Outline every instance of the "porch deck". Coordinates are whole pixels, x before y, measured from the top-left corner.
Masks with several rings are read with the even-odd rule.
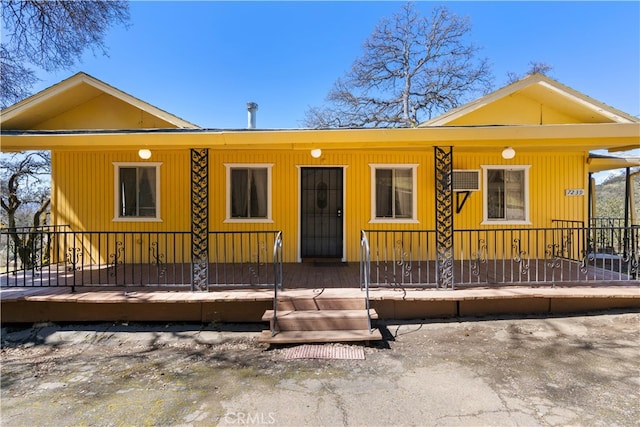
[[[74,292],[70,286],[42,286],[37,283],[7,287],[4,282],[0,289],[1,319],[2,323],[128,321],[238,322],[261,322],[262,314],[273,306],[273,289],[254,287],[210,286],[210,292],[192,292],[186,283],[164,286],[116,285],[110,284],[77,286]],[[497,285],[478,284],[456,285],[456,290],[437,290],[433,287],[417,287],[409,285],[377,286],[370,290],[371,305],[383,320],[510,314],[556,314],[611,309],[640,310],[640,284],[636,281],[600,281],[596,282],[570,282],[553,285],[526,282]],[[360,272],[358,263],[341,264],[301,263],[284,265],[284,295],[320,298],[362,298],[363,292],[359,288]]]
[[[215,292],[198,292],[167,290],[132,289],[125,292],[121,289],[101,288],[87,288],[74,293],[69,288],[0,288],[1,320],[2,324],[48,322],[94,322],[98,321],[121,322],[260,322],[265,311],[272,308],[273,292],[265,289],[253,290],[231,290]],[[552,315],[614,309],[640,311],[640,285],[616,286],[580,286],[531,288],[519,287],[430,291],[423,289],[374,289],[370,291],[371,306],[384,320],[416,319],[495,315]],[[362,298],[362,290],[351,288],[289,289],[282,294],[292,297],[335,298],[341,299]]]

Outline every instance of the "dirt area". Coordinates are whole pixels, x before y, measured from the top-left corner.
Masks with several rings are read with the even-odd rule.
[[[33,325],[2,327],[1,418],[2,426],[143,426],[278,425],[304,426],[415,425],[505,425],[637,425],[640,418],[640,312],[610,312],[568,317],[496,318],[416,321],[382,325],[386,340],[364,347],[366,360],[286,359],[291,347],[269,347],[256,341],[263,324],[126,324]]]

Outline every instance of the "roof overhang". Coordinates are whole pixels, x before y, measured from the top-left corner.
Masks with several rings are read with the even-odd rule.
[[[1,131],[1,151],[52,150],[67,150],[84,151],[88,150],[139,149],[141,144],[151,149],[169,149],[199,147],[217,148],[292,149],[307,149],[311,147],[330,149],[411,149],[438,146],[453,146],[456,150],[469,151],[486,151],[509,145],[518,150],[534,151],[599,150],[615,150],[640,148],[640,123],[608,123],[606,124],[491,126],[483,127],[442,127],[389,129],[261,130],[167,129],[116,131]]]
[[[610,156],[592,155],[588,159],[589,172],[594,173],[617,169],[622,169],[632,167],[640,167],[640,157],[635,157],[623,158]]]

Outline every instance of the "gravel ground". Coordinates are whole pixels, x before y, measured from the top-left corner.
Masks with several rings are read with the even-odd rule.
[[[217,425],[364,426],[479,426],[550,426],[640,426],[640,312],[607,312],[568,317],[496,318],[416,321],[382,325],[386,340],[364,347],[366,360],[286,359],[290,347],[268,347],[255,340],[263,325],[137,324],[122,325],[98,324],[10,326],[2,328],[1,426],[213,426]]]

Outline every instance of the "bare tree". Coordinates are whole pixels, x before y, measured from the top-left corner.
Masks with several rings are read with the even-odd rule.
[[[523,75],[518,74],[514,72],[507,72],[507,84],[511,84],[527,76],[539,73],[539,74],[548,75],[553,68],[553,66],[547,64],[542,62],[531,61],[529,64],[529,70]]]
[[[25,269],[34,266],[34,257],[42,235],[37,229],[46,222],[46,214],[50,201],[48,178],[50,174],[50,156],[48,152],[23,153],[3,154],[0,158],[0,181],[2,188],[0,199],[1,215],[1,221],[13,243],[13,252],[18,256]]]
[[[0,106],[4,108],[29,96],[33,85],[38,79],[33,67],[48,71],[72,67],[86,50],[106,54],[104,38],[109,27],[115,24],[127,24],[129,19],[128,1],[77,1],[1,0],[3,39],[0,48]],[[44,224],[50,201],[50,154],[46,152],[1,155],[0,160],[0,182],[2,189],[0,200],[0,224],[9,233],[14,250],[25,268],[34,266],[35,249],[43,234],[38,232],[38,227]],[[20,227],[25,227],[29,230],[25,232]]]
[[[383,18],[363,45],[364,54],[355,60],[349,72],[335,82],[326,99],[329,106],[309,108],[303,123],[309,127],[412,127],[434,115],[459,106],[467,96],[473,96],[477,92],[486,93],[491,87],[491,76],[486,59],[476,59],[478,48],[467,41],[471,27],[468,19],[453,14],[445,7],[435,7],[429,18],[422,17],[412,3],[406,3],[391,19]]]
[[[104,36],[111,25],[119,23],[126,24],[129,18],[128,2],[124,1],[52,1],[30,0],[2,0],[2,18],[4,32],[0,63],[0,101],[3,109],[29,95],[31,86],[37,81],[36,75],[30,65],[49,71],[67,68],[73,65],[86,49],[105,54]]]

